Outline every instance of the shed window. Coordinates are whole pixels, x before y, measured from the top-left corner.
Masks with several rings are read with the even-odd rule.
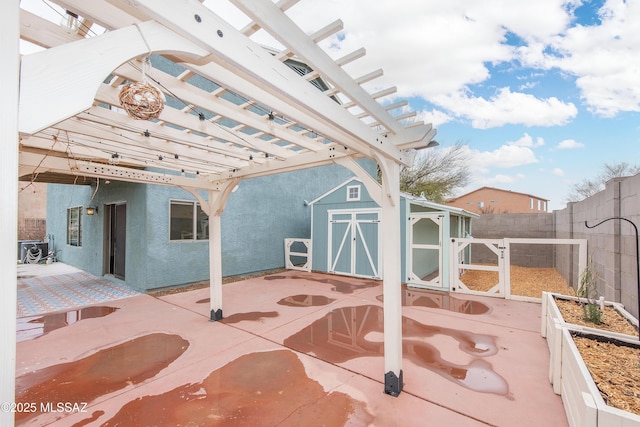
[[[360,199],[360,188],[359,184],[354,186],[348,186],[347,189],[347,201],[359,201]]]
[[[81,245],[81,233],[82,207],[67,208],[67,243],[68,245],[80,247]]]
[[[195,240],[207,240],[209,237],[209,219],[197,202],[179,201],[170,201],[170,240],[174,241]]]

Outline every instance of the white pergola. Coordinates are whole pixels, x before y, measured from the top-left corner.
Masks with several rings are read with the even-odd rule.
[[[384,106],[379,99],[394,93],[394,88],[370,94],[362,85],[382,75],[380,69],[354,79],[342,67],[366,54],[364,48],[334,60],[317,43],[343,29],[341,20],[308,34],[285,14],[298,0],[230,0],[252,22],[238,30],[197,0],[52,0],[67,12],[69,26],[61,26],[20,8],[15,1],[3,6],[2,52],[9,52],[0,75],[5,85],[0,130],[5,147],[2,165],[2,246],[16,247],[15,211],[18,178],[50,182],[74,182],[78,177],[177,186],[195,195],[209,217],[211,321],[223,318],[220,217],[231,191],[243,179],[335,163],[348,168],[361,178],[382,209],[384,319],[385,393],[398,396],[402,388],[399,167],[410,163],[413,149],[427,148],[436,130],[406,114],[406,101]],[[141,80],[145,59],[153,53],[175,64],[176,73],[145,66],[148,82],[162,91],[168,100],[157,120],[135,120],[121,110],[118,96],[122,84]],[[15,339],[15,263],[2,268],[3,290],[9,297],[3,298],[3,360],[15,360]],[[12,401],[15,370],[6,362],[2,375],[2,401]],[[362,157],[374,158],[382,173],[382,186],[353,160]],[[280,50],[268,49],[252,40],[252,35],[263,30],[285,47]],[[40,46],[44,50],[20,57],[18,38]],[[307,65],[297,72],[284,61]],[[91,30],[100,26],[100,35]],[[203,189],[209,197],[199,196]]]

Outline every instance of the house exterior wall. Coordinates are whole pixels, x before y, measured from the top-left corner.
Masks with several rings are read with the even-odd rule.
[[[477,214],[492,213],[534,213],[547,212],[547,200],[532,195],[504,190],[488,187],[484,187],[466,194],[446,202],[447,205],[457,207]]]
[[[18,194],[18,240],[35,240],[44,241],[46,232],[46,191],[47,185],[43,183],[39,183],[19,182],[20,190]]]
[[[48,185],[47,232],[54,236],[58,260],[77,267],[96,275],[104,275],[104,205],[125,202],[127,206],[126,245],[126,267],[125,284],[137,290],[146,290],[192,283],[209,279],[209,258],[208,241],[169,241],[170,199],[195,201],[195,197],[182,189],[150,184],[137,184],[113,181],[107,185],[101,180],[97,191],[95,186]],[[240,181],[237,191],[231,193],[222,217],[222,276],[231,276],[284,267],[284,238],[310,238],[310,207],[305,206],[305,200],[339,184],[353,175],[350,171],[338,165],[331,165]],[[74,247],[66,244],[66,211],[70,206],[99,206],[97,215],[82,215],[82,247]],[[372,173],[376,172],[375,163],[363,159],[360,164]]]

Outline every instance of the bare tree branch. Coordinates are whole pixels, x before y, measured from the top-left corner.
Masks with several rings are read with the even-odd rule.
[[[441,203],[447,198],[453,195],[454,190],[467,184],[470,176],[468,165],[469,153],[464,145],[458,143],[453,146],[426,150],[416,159],[412,168],[403,168],[400,173],[400,186],[402,191],[418,196],[423,193],[428,200]]]

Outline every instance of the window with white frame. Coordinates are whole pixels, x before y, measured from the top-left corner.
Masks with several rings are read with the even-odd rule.
[[[355,185],[353,186],[347,186],[347,201],[359,201],[360,199],[360,187],[359,185]]]
[[[172,200],[170,203],[170,240],[174,241],[197,240],[208,240],[209,236],[209,219],[202,209],[199,203],[190,201],[178,201]]]
[[[73,207],[67,209],[67,244],[71,246],[75,246],[80,247],[82,242],[81,237],[82,208],[83,207]]]

